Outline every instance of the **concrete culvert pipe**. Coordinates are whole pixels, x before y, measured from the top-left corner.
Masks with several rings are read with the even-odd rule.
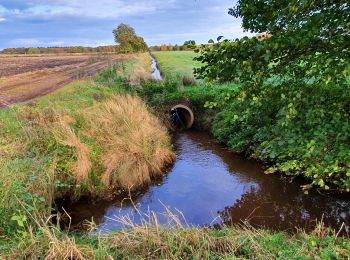
[[[187,106],[180,104],[177,105],[171,108],[169,116],[170,116],[170,120],[171,124],[175,131],[176,130],[184,130],[189,129],[193,126],[194,120],[194,114],[192,110]]]

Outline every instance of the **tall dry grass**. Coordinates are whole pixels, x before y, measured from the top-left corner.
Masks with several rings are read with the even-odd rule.
[[[141,85],[141,83],[146,81],[152,78],[151,73],[152,73],[151,68],[151,64],[152,62],[149,54],[147,53],[142,53],[144,54],[139,54],[135,59],[135,63],[133,67],[129,76],[129,81],[131,86],[137,86]]]
[[[133,72],[130,77],[130,84],[134,86],[136,85],[140,85],[141,83],[146,81],[150,79],[151,79],[151,73],[145,69],[145,67],[140,64],[138,64],[135,68]]]
[[[170,150],[171,142],[166,130],[157,118],[148,111],[146,106],[142,100],[136,96],[126,95],[119,95],[110,100],[94,106],[81,114],[84,119],[88,127],[84,130],[83,134],[97,142],[102,147],[103,151],[102,159],[105,170],[102,176],[102,183],[107,187],[113,187],[120,186],[124,188],[137,188],[150,182],[153,177],[159,176],[164,173],[164,168],[175,160],[175,154]]]
[[[40,232],[34,233],[29,229],[26,237],[11,250],[5,254],[0,251],[0,258],[6,255],[5,259],[60,259],[64,260],[79,259],[296,259],[348,259],[350,246],[346,238],[342,238],[326,229],[323,223],[319,223],[315,231],[308,234],[301,230],[298,234],[290,235],[283,233],[274,233],[264,230],[256,230],[247,223],[234,227],[223,227],[219,230],[211,228],[199,228],[186,224],[185,218],[180,211],[172,212],[167,207],[162,215],[167,217],[168,221],[167,225],[161,225],[156,213],[150,211],[146,214],[139,212],[134,204],[135,209],[140,215],[141,223],[137,224],[128,216],[115,219],[126,227],[118,232],[104,235],[95,233],[89,234],[78,234],[74,237],[54,227],[47,227],[47,221],[36,221]]]
[[[80,184],[87,180],[90,171],[92,166],[92,163],[90,159],[90,152],[87,146],[79,139],[74,130],[70,127],[68,122],[72,120],[69,116],[63,117],[57,116],[58,120],[53,126],[51,130],[54,135],[57,142],[64,145],[74,148],[76,151],[77,157],[75,166],[73,170],[77,183]]]
[[[98,177],[105,188],[115,188],[136,189],[151,182],[152,178],[163,175],[166,167],[177,159],[171,149],[171,141],[166,129],[161,123],[158,118],[149,112],[145,104],[139,97],[128,95],[117,95],[110,99],[100,102],[96,102],[93,106],[79,110],[73,113],[62,111],[58,112],[53,110],[47,111],[27,112],[23,111],[23,115],[29,123],[27,131],[36,139],[42,139],[42,135],[52,136],[58,145],[71,148],[75,151],[76,158],[67,158],[75,163],[69,163],[69,170],[66,174],[70,173],[78,185],[85,183],[91,183],[89,179],[93,170],[93,174]],[[91,158],[98,148],[99,157],[95,161]],[[95,172],[99,168],[96,161],[105,168],[100,172]],[[76,117],[80,119],[80,124],[77,128]],[[59,180],[64,182],[61,175]],[[55,162],[60,161],[59,157]],[[95,144],[94,148],[91,143]]]
[[[5,188],[0,188],[1,201],[0,213],[2,209],[10,215],[15,214],[17,202],[13,196],[24,197],[31,203],[38,197],[45,199],[41,204],[40,210],[45,216],[50,211],[52,202],[56,199],[68,194],[77,199],[82,195],[105,196],[119,189],[137,189],[150,183],[153,178],[165,174],[165,168],[176,159],[171,147],[171,141],[166,129],[155,116],[150,113],[142,100],[138,97],[127,95],[117,95],[109,99],[98,102],[91,106],[73,111],[48,109],[40,110],[24,105],[20,110],[20,115],[18,119],[21,123],[23,132],[17,140],[0,135],[0,184]]]
[[[77,244],[77,243],[73,237],[71,237],[55,228],[50,228],[46,226],[41,226],[39,232],[35,233],[29,232],[27,238],[22,240],[20,244],[16,245],[11,252],[7,253],[6,258],[3,259],[30,259],[59,260],[75,260],[94,259],[94,254],[93,249],[88,246],[81,245]],[[1,252],[0,254],[0,260],[1,258]]]

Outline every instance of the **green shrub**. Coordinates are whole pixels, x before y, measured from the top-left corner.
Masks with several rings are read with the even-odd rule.
[[[349,112],[350,102],[350,89],[324,88],[305,85],[289,85],[284,87],[265,86],[260,92],[253,93],[248,89],[240,92],[223,107],[221,112],[216,116],[213,128],[214,135],[221,141],[227,143],[232,149],[253,155],[273,165],[267,172],[279,171],[292,175],[304,175],[314,184],[326,189],[331,186],[350,191],[350,116]]]

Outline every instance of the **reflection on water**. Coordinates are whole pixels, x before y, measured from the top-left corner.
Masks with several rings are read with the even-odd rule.
[[[257,162],[240,157],[215,142],[211,136],[205,133],[191,131],[180,133],[174,140],[178,159],[169,174],[160,182],[133,198],[134,203],[141,214],[145,214],[149,211],[157,212],[160,222],[167,223],[167,217],[164,213],[167,206],[174,213],[181,211],[186,218],[187,223],[201,226],[219,224],[239,224],[245,222],[257,227],[263,227],[275,230],[287,230],[293,232],[296,228],[313,229],[316,224],[315,220],[323,220],[327,226],[337,229],[345,222],[345,231],[350,232],[350,197],[323,194],[313,191],[306,195],[302,192],[298,181],[291,182],[281,180],[277,175],[265,175],[261,166]],[[105,202],[91,203],[85,200],[67,207],[74,223],[78,223],[85,219],[91,220],[92,217],[99,225],[99,230],[105,232],[117,230],[123,226],[114,219],[127,215],[137,223],[141,221],[139,215],[130,201],[122,198],[118,198],[111,202]]]

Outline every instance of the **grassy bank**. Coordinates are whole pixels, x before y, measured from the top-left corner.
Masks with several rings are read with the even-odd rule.
[[[106,236],[86,235],[69,235],[55,229],[43,228],[39,233],[33,234],[13,245],[10,251],[8,246],[0,252],[5,259],[230,259],[234,258],[241,259],[348,259],[350,255],[350,244],[346,239],[336,238],[334,234],[327,233],[321,226],[311,234],[300,233],[294,236],[289,236],[283,233],[271,233],[266,231],[243,228],[225,228],[221,230],[216,230],[176,227],[165,229],[155,225],[145,225]]]
[[[184,85],[188,86],[192,85],[196,85],[199,83],[195,79],[193,72],[193,67],[199,67],[200,63],[192,59],[198,55],[192,51],[160,51],[158,52],[152,52],[157,61],[162,74],[165,78],[174,80],[178,80]]]
[[[18,106],[0,111],[0,166],[0,236],[7,236],[22,230],[34,221],[28,214],[41,218],[47,218],[51,213],[51,206],[55,199],[66,196],[76,200],[83,195],[99,197],[138,188],[149,184],[152,178],[163,175],[163,169],[173,162],[175,158],[167,131],[156,117],[149,112],[147,107],[140,98],[125,93],[122,86],[131,77],[113,78],[113,83],[101,85],[99,80],[103,73],[94,80],[75,82],[45,97],[39,98]],[[115,76],[122,72],[126,75],[135,75],[134,71],[142,67],[149,56],[145,55],[134,58],[125,64],[121,64],[113,69]]]

